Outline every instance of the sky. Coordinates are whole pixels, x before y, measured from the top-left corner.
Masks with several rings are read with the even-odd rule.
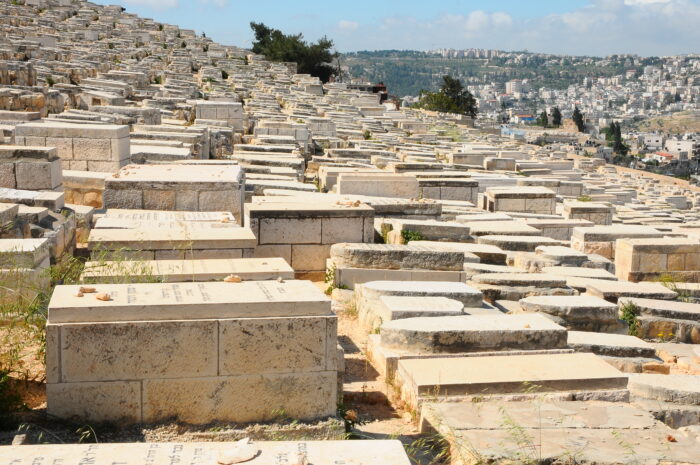
[[[700,53],[700,0],[400,0],[105,0],[95,0],[101,4],[120,4],[132,13],[200,32],[223,44],[249,47],[253,38],[249,25],[250,21],[261,22],[287,33],[302,33],[307,40],[314,41],[325,35],[334,41],[336,50],[340,52],[395,49],[406,50],[427,50],[439,48],[489,48],[509,51],[516,50],[562,54],[603,56],[612,54],[632,53],[644,56]]]

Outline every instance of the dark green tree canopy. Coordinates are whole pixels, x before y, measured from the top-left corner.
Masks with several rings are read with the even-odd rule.
[[[438,92],[422,92],[420,100],[416,106],[427,110],[466,115],[475,118],[478,112],[478,106],[476,100],[472,94],[465,88],[460,80],[447,75],[443,77],[443,82]]]
[[[576,106],[572,116],[572,118],[577,127],[579,132],[584,132],[585,128],[585,123],[583,115],[577,106]]]
[[[552,125],[556,127],[557,127],[561,126],[562,122],[562,114],[559,108],[558,107],[554,107],[552,111]]]
[[[298,66],[298,73],[309,74],[318,78],[325,83],[336,74],[336,69],[331,65],[337,54],[331,52],[333,41],[325,37],[321,38],[315,43],[304,42],[302,34],[290,35],[285,34],[279,30],[271,28],[262,23],[251,22],[250,24],[255,36],[252,49],[254,53],[263,55],[271,61],[284,62],[296,62]]]
[[[621,155],[626,155],[629,153],[630,149],[624,142],[622,138],[621,129],[620,123],[612,122],[609,127],[603,130],[606,136],[606,140],[608,141],[608,145],[612,147],[614,152]]]

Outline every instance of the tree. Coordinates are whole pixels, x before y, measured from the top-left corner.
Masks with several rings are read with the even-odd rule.
[[[438,92],[432,92],[422,91],[420,99],[416,107],[428,110],[465,115],[475,118],[478,112],[478,106],[475,98],[463,85],[461,81],[446,74],[443,78],[443,82]]]
[[[608,141],[608,145],[613,148],[613,152],[621,155],[625,156],[629,153],[630,149],[624,142],[622,138],[621,129],[621,125],[618,123],[612,122],[609,127],[603,130],[606,136],[606,140]]]
[[[271,28],[262,23],[251,22],[250,24],[255,36],[252,49],[254,53],[263,55],[269,60],[279,62],[296,62],[298,73],[309,74],[319,78],[324,83],[329,81],[332,76],[336,75],[337,71],[332,65],[333,60],[337,57],[337,53],[332,53],[333,41],[324,37],[320,39],[315,43],[304,42],[302,34],[290,35],[284,34],[279,30]]]
[[[555,107],[552,111],[552,125],[556,127],[560,127],[562,123],[562,114],[559,108]]]
[[[579,132],[584,132],[585,128],[585,124],[583,115],[580,111],[578,107],[576,106],[572,116],[572,118],[577,127]]]
[[[542,111],[542,112],[537,119],[536,124],[543,127],[547,128],[548,126],[548,116],[546,112],[547,111]]]

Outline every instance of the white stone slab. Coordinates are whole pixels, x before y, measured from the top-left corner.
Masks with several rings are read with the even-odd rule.
[[[41,464],[82,465],[86,464],[101,465],[171,465],[175,464],[190,465],[214,465],[233,462],[225,460],[235,448],[235,443],[177,443],[77,444],[14,446],[0,446],[0,459],[5,463],[16,465],[36,465]],[[401,442],[392,440],[360,440],[358,441],[298,441],[252,442],[252,449],[256,454],[254,458],[245,462],[246,465],[289,465],[303,463],[318,465],[330,464],[375,465],[411,465]]]
[[[306,316],[328,315],[330,311],[330,300],[310,281],[260,281],[236,283],[217,282],[199,283],[92,284],[98,293],[107,293],[112,299],[108,301],[99,301],[94,294],[84,294],[82,298],[77,296],[80,286],[56,286],[49,305],[49,322],[53,324],[61,323],[204,319],[211,318],[223,319],[230,318],[291,316],[295,315]]]

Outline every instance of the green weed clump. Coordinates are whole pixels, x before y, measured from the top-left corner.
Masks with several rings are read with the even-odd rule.
[[[639,313],[640,315],[640,310],[638,306],[632,302],[628,302],[620,308],[620,318],[628,324],[628,334],[632,336],[638,336],[639,329],[640,325],[638,319]]]
[[[425,238],[420,232],[408,230],[402,230],[401,232],[401,236],[403,240],[403,241],[406,245],[412,241],[421,241],[425,240]]]

